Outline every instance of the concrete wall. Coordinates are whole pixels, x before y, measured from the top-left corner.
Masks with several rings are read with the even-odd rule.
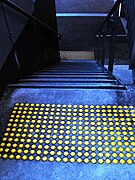
[[[34,13],[35,17],[36,17],[49,26],[56,31],[58,31],[57,25],[56,14],[55,0],[37,0],[35,3],[35,9]],[[59,42],[57,36],[49,31],[48,30],[44,31],[40,28],[38,28],[38,29],[40,36],[41,39],[45,41],[42,42],[45,44],[46,58],[47,56],[46,62],[47,60],[47,65],[51,65],[56,63],[60,61],[59,46]]]

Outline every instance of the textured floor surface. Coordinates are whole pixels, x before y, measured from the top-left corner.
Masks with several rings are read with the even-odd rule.
[[[132,106],[116,106],[104,105],[100,106],[88,105],[42,104],[16,103],[14,107],[7,125],[6,132],[5,132],[0,145],[0,157],[4,159],[10,158],[8,159],[37,160],[48,161],[66,162],[91,163],[108,164],[112,163],[117,164],[130,164],[135,163],[135,108]]]
[[[106,179],[110,179],[114,180],[118,179],[123,180],[134,180],[135,168],[135,164],[127,164],[126,160],[131,158],[133,162],[133,153],[132,149],[133,144],[127,148],[130,148],[130,152],[126,147],[125,145],[128,145],[128,140],[131,144],[132,139],[130,140],[129,131],[135,131],[133,130],[126,130],[128,134],[123,134],[125,130],[121,127],[131,128],[131,123],[125,120],[123,122],[113,121],[115,128],[111,132],[111,133],[115,132],[115,135],[111,135],[109,128],[114,128],[108,122],[105,127],[106,122],[105,121],[96,122],[96,124],[92,123],[92,126],[88,126],[90,127],[96,129],[91,131],[92,133],[97,132],[97,128],[108,127],[104,132],[109,134],[104,136],[98,135],[96,136],[100,139],[90,140],[90,146],[96,142],[100,145],[101,137],[103,142],[108,142],[103,137],[108,138],[106,137],[112,138],[108,140],[109,144],[108,148],[112,148],[114,144],[111,145],[111,142],[119,143],[119,145],[123,142],[122,146],[118,146],[114,147],[114,152],[116,149],[116,152],[110,153],[112,159],[115,155],[114,159],[120,159],[123,155],[125,164],[115,164],[111,161],[113,163],[107,164],[106,163],[100,164],[98,163],[94,164],[90,163],[86,164],[84,162],[80,163],[76,162],[72,163],[71,164],[69,156],[69,162],[66,163],[62,161],[58,162],[54,161],[50,163],[48,158],[46,162],[34,160],[31,161],[29,160],[24,161],[24,160],[11,159],[7,158],[6,159],[0,158],[0,177],[5,180],[14,179],[20,180],[29,179],[81,179],[79,180],[88,179],[93,179],[91,180],[99,179],[101,180]],[[8,89],[5,93],[1,102],[0,111],[0,122],[1,138],[3,136],[7,126],[8,122],[10,126],[14,122],[15,126],[19,126],[19,122],[17,119],[9,123],[10,115],[16,102],[22,103],[23,102],[33,104],[55,104],[84,105],[90,105],[92,104],[96,107],[97,104],[106,106],[110,104],[111,106],[115,105],[130,106],[132,105],[135,106],[135,100],[134,90],[135,90],[133,86],[128,86],[127,90],[61,90],[49,90],[49,91],[41,89]],[[63,139],[68,143],[69,134],[65,135],[67,139],[62,138],[63,134],[58,134],[61,139],[59,139],[59,143],[63,142]],[[21,126],[28,126],[31,124],[28,119],[28,122],[22,120]],[[119,139],[116,133],[117,131],[119,135],[120,130],[122,137],[128,138],[129,140]],[[117,156],[117,149],[118,147],[120,151],[124,149],[123,154],[122,152]],[[76,126],[73,119],[70,127]],[[71,134],[70,139],[74,138],[75,134]],[[105,145],[100,147],[99,151],[104,147],[105,149]],[[84,126],[84,119],[83,124],[79,126],[85,127],[87,124]],[[64,123],[64,127],[65,127],[70,125]],[[88,136],[93,138],[95,137],[91,134]],[[87,135],[83,135],[86,139],[88,138]],[[100,152],[99,156],[104,157]],[[25,132],[28,128],[23,128]],[[62,146],[68,146],[63,143]],[[13,132],[10,131],[11,137]],[[98,129],[99,133],[100,133],[101,129]],[[120,123],[118,128],[117,123]],[[14,145],[15,147],[17,142],[15,142]],[[28,147],[28,144],[23,150]],[[80,119],[76,122],[79,123]],[[55,144],[55,138],[53,142]],[[20,153],[22,151],[18,149]],[[55,152],[51,152],[52,155]],[[75,161],[72,158],[71,161]],[[96,156],[94,153],[92,155]],[[63,126],[61,123],[60,126]],[[57,119],[55,122],[57,123]],[[47,124],[50,128],[49,124]],[[106,149],[107,151],[110,149]],[[40,151],[37,153],[41,153]]]

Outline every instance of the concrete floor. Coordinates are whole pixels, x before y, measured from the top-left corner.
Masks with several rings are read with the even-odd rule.
[[[104,90],[106,89],[98,90],[86,90],[82,89],[78,90],[72,89],[27,89],[23,88],[23,89],[10,88],[6,90],[0,103],[0,137],[1,139],[4,132],[13,107],[15,102],[32,103],[38,103],[75,104],[92,105],[109,105],[135,105],[135,86],[129,83],[132,81],[131,77],[131,73],[126,66],[114,66],[114,74],[124,82],[124,84],[128,84],[126,90]],[[59,162],[61,163],[53,162],[32,161],[12,160],[6,159],[4,160],[0,158],[0,180],[7,180],[42,180],[61,180],[65,179],[70,180],[74,179],[79,180],[97,180],[135,180],[135,164],[130,165],[124,164],[125,165],[118,164],[116,165],[112,164],[106,165],[105,163],[101,165],[97,163],[98,164],[88,164],[80,163],[82,164],[74,163],[67,163]]]
[[[127,65],[115,65],[114,68],[114,75],[115,75],[125,84],[133,84],[132,75],[132,70],[129,70],[129,66]]]
[[[113,73],[123,84],[128,85],[132,85],[133,83],[132,74],[132,70],[129,69],[129,65],[114,65],[114,68]],[[106,68],[109,68],[107,67],[109,66],[105,65]]]
[[[25,180],[30,179],[35,180],[39,179],[54,180],[58,179],[59,180],[67,179],[69,180],[76,179],[85,180],[83,179],[97,180],[95,179],[102,180],[134,180],[135,178],[135,164],[129,165],[125,164],[124,166],[119,164],[115,165],[114,164],[106,165],[105,163],[101,165],[97,164],[90,164],[92,163],[87,164],[81,163],[82,164],[74,163],[67,163],[45,162],[37,161],[39,162],[33,161],[11,160],[5,159],[7,160],[0,159],[0,180]],[[121,104],[122,105],[135,105],[135,87],[131,85],[127,86],[127,90],[67,90],[62,90],[52,89],[48,90],[42,89],[7,89],[4,95],[0,105],[0,114],[1,120],[0,118],[1,125],[0,130],[2,135],[6,126],[10,114],[15,102],[43,103],[79,104],[92,104],[96,105],[97,104],[101,105],[105,104],[105,105],[109,104],[113,105],[113,104],[117,105]]]
[[[135,165],[108,165],[102,164],[103,165],[94,164],[96,165],[86,164],[88,165],[81,163],[83,164],[72,163],[74,164],[68,163],[58,163],[52,162],[54,163],[46,162],[47,163],[39,162],[28,162],[30,161],[23,162],[25,161],[6,160],[4,161],[0,159],[0,163],[2,163],[2,165],[0,169],[1,173],[0,177],[1,179],[2,180],[64,180],[93,180],[97,180],[95,179],[102,180],[134,180],[135,178]]]

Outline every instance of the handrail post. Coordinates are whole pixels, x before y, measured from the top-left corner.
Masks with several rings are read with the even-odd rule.
[[[113,15],[113,20],[111,21],[112,25],[111,40],[110,50],[109,57],[109,61],[108,70],[112,73],[113,72],[114,58],[116,46],[116,39],[118,26],[117,22],[118,24],[119,11],[119,7],[117,7],[117,8]]]
[[[98,33],[97,38],[97,44],[98,48],[97,49],[97,61],[100,61],[100,57],[101,43],[101,33]]]
[[[102,44],[100,45],[102,45],[101,49],[102,47],[101,51],[102,55],[101,53],[101,63],[104,67],[105,61],[105,55],[106,41],[106,25],[102,32]]]
[[[124,1],[122,0],[117,0],[112,8],[103,22],[99,28],[97,32],[98,38],[98,49],[99,47],[97,55],[98,61],[101,59],[101,63],[104,67],[105,59],[106,42],[106,36],[108,29],[108,25],[109,21],[112,22],[111,37],[111,42],[109,56],[109,61],[108,70],[111,72],[113,72],[114,57],[116,46],[116,42],[115,42],[117,34],[118,24],[119,12],[119,8],[120,4]],[[101,42],[99,41],[102,37],[102,41]],[[100,53],[102,53],[101,56],[100,58]],[[112,18],[112,21],[109,20]],[[112,17],[113,15],[113,19]]]

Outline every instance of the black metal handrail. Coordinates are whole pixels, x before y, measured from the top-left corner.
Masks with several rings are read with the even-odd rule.
[[[113,70],[114,58],[116,46],[116,41],[118,25],[119,13],[120,13],[119,10],[120,4],[124,1],[122,0],[117,0],[112,8],[103,22],[100,26],[97,32],[96,36],[98,39],[98,46],[97,57],[98,61],[101,60],[101,63],[104,67],[105,59],[106,43],[106,38],[108,37],[107,34],[109,28],[111,31],[110,38],[111,36],[110,45],[109,60],[108,69],[112,74]]]
[[[61,39],[62,35],[60,34],[52,28],[46,24],[44,23],[40,20],[35,17],[20,7],[18,6],[14,3],[8,0],[0,0],[0,1],[16,11],[22,15],[26,17],[35,22],[44,28],[49,30],[49,31],[53,33],[57,36],[58,36],[59,39]]]
[[[134,36],[135,32],[135,0],[124,0],[124,4],[125,8],[124,7],[125,13],[125,18],[127,22],[126,26],[128,38],[129,56],[130,64],[130,69],[134,70],[135,72],[135,34]],[[135,82],[135,76],[134,78],[134,84]]]
[[[107,22],[108,24],[108,20],[109,21],[111,17],[114,13],[120,4],[121,2],[122,4],[123,0],[117,0],[112,8],[108,14],[105,19],[100,26],[97,32],[97,34],[100,33],[100,32]]]

